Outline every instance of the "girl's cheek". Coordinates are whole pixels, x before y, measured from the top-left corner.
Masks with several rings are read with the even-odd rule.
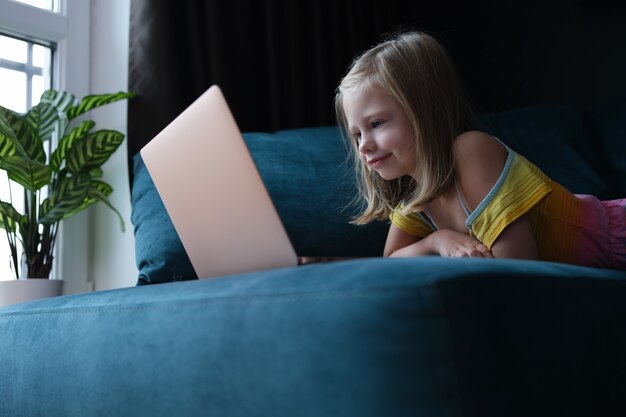
[[[413,136],[411,135],[407,135],[404,139],[404,152],[407,153],[414,153],[416,149],[416,142]]]

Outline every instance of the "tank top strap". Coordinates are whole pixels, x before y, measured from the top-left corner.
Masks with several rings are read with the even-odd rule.
[[[458,186],[458,184],[455,180],[455,186],[457,194],[458,197],[461,205],[466,215],[466,217],[469,217],[471,214],[470,210],[468,209],[463,197]]]
[[[418,214],[426,224],[430,227],[432,231],[436,231],[439,229],[438,228],[430,211],[426,206],[421,212],[418,212]]]

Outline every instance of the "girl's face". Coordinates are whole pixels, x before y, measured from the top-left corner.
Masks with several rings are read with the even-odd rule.
[[[415,146],[416,139],[413,133],[409,119],[397,100],[380,89],[356,87],[347,91],[343,97],[343,108],[348,125],[349,132],[357,143],[360,157],[362,162],[378,173],[384,180],[392,180],[407,175],[413,175],[416,169]]]

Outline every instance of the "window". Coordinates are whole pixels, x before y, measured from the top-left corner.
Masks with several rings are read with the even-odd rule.
[[[4,91],[0,98],[0,105],[21,113],[25,112],[37,103],[44,90],[51,87],[52,54],[53,50],[51,46],[46,46],[0,34],[0,91]]]
[[[51,86],[51,78],[53,49],[52,45],[46,46],[0,33],[0,89],[3,93],[0,97],[0,105],[22,114],[38,103],[43,92]],[[23,212],[24,206],[22,187],[7,178],[6,172],[0,170],[0,200],[12,204],[18,211]],[[15,276],[10,256],[10,251],[7,239],[3,235],[0,239],[0,277],[5,279]],[[22,252],[18,241],[18,252]]]
[[[89,38],[90,1],[82,0],[0,0],[0,92],[0,104],[17,112],[24,112],[38,102],[43,91],[51,87],[73,91],[76,96],[83,96],[89,93],[89,43],[84,41]],[[0,171],[0,198],[4,201],[12,201],[16,208],[21,209],[23,194],[16,184],[10,186],[5,171]],[[15,275],[10,267],[9,250],[4,229],[0,229],[0,280],[11,279]],[[86,255],[79,250],[72,251],[74,261],[70,266],[78,270],[73,276],[87,276],[84,272]],[[57,253],[53,275],[58,275],[58,270],[63,262]],[[81,291],[83,284],[78,283],[75,292]],[[76,229],[85,229],[85,224],[77,224]],[[62,249],[60,240],[57,244],[57,249]]]
[[[48,10],[54,12],[59,12],[59,5],[57,0],[13,0],[20,3],[27,4],[31,6],[45,10]]]

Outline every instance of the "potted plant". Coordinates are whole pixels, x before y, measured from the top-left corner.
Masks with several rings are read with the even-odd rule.
[[[20,184],[24,189],[24,212],[18,211],[12,203],[21,196],[12,195],[9,201],[0,201],[0,228],[4,229],[10,249],[11,263],[16,278],[49,278],[53,262],[54,249],[60,222],[97,202],[103,202],[119,215],[123,230],[124,223],[120,214],[111,204],[108,198],[113,188],[101,179],[102,173],[101,167],[123,142],[124,134],[114,130],[94,130],[95,122],[89,120],[75,121],[82,115],[98,107],[132,97],[132,93],[123,92],[87,96],[78,101],[70,92],[48,90],[43,94],[39,103],[23,115],[0,106],[0,169],[6,171],[9,180]],[[18,241],[22,247],[22,254],[18,253]]]

